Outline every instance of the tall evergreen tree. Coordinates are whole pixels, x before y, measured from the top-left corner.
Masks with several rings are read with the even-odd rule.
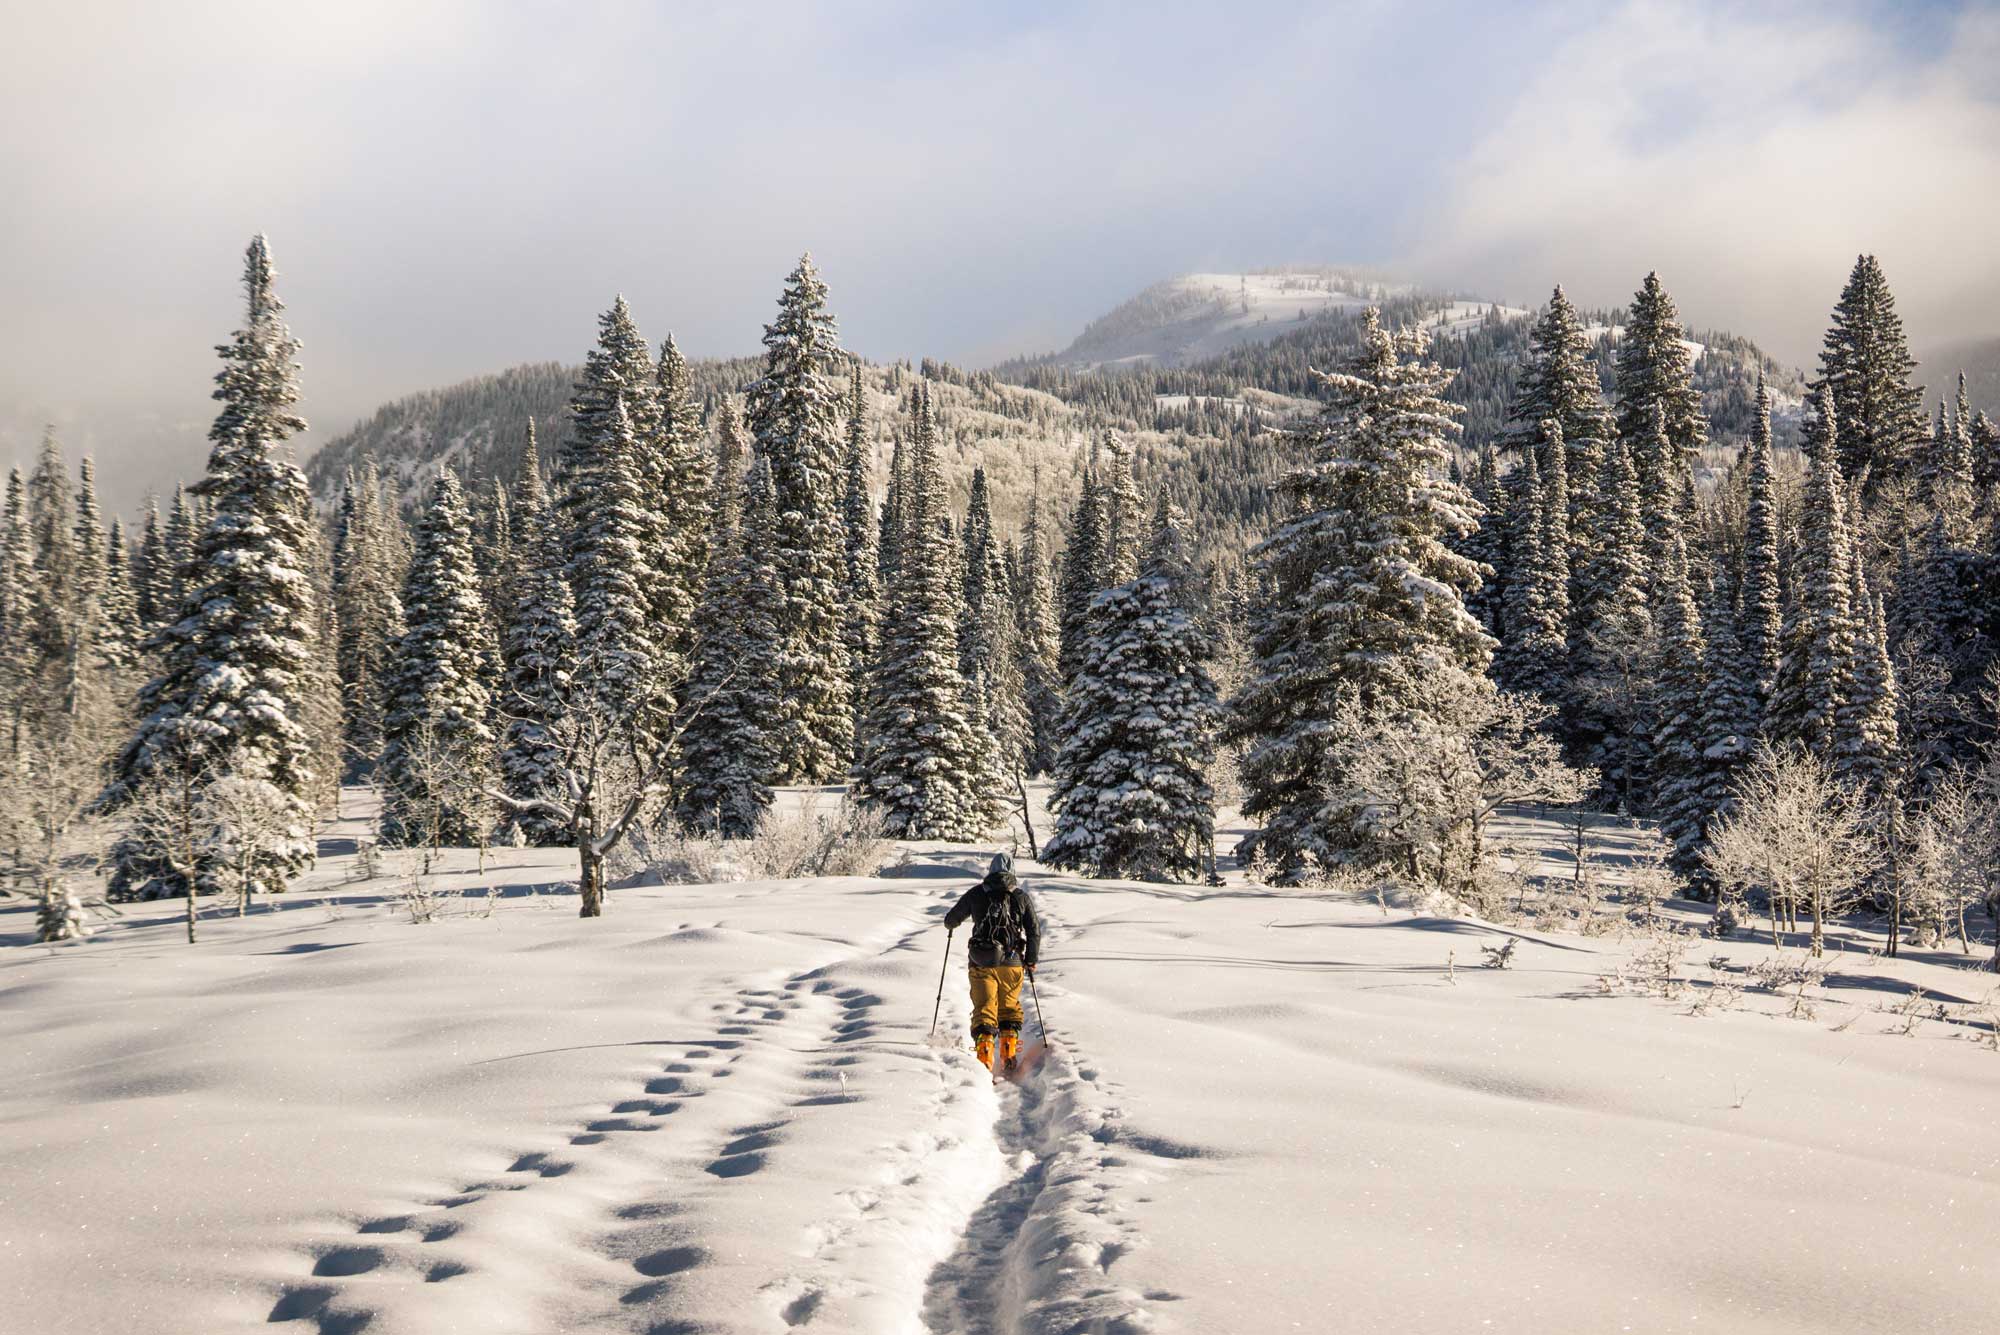
[[[1669,535],[1654,582],[1652,606],[1658,655],[1652,667],[1648,705],[1651,726],[1648,747],[1653,788],[1651,809],[1669,846],[1671,862],[1684,876],[1698,872],[1707,810],[1710,773],[1704,729],[1708,646],[1690,585],[1685,547],[1678,530]]]
[[[658,400],[649,348],[621,296],[600,319],[598,341],[588,354],[570,402],[571,432],[557,463],[557,509],[566,533],[566,580],[571,589],[577,626],[577,684],[579,692],[625,727],[650,727],[673,702],[659,673],[661,651],[653,623],[651,598],[657,579],[651,564],[659,529],[649,487],[659,480],[655,447],[659,425]]]
[[[575,665],[573,655],[575,627],[569,590],[564,577],[565,551],[541,480],[539,460],[531,430],[527,449],[514,490],[511,508],[514,524],[513,613],[500,643],[504,673],[499,700],[502,734],[497,767],[502,790],[518,799],[529,800],[560,791],[564,756],[558,725],[569,705]],[[508,837],[531,846],[562,845],[574,837],[568,825],[543,812],[513,812],[505,819]]]
[[[774,717],[777,573],[768,556],[776,522],[770,472],[761,457],[735,489],[740,494],[726,501],[719,469],[710,563],[697,624],[698,637],[678,742],[675,818],[682,827],[735,839],[753,835],[774,798],[767,780],[774,764],[767,724]]]
[[[1098,876],[1164,881],[1198,881],[1210,867],[1214,834],[1213,796],[1206,777],[1218,712],[1216,689],[1205,667],[1210,645],[1187,608],[1192,568],[1180,514],[1163,500],[1149,554],[1136,577],[1098,594],[1092,601],[1086,655],[1065,715],[1065,736],[1056,768],[1057,828],[1041,853],[1046,864]]]
[[[1859,255],[1834,310],[1820,356],[1820,375],[1811,389],[1830,388],[1837,429],[1837,461],[1844,475],[1852,481],[1866,470],[1872,482],[1903,475],[1918,466],[1925,435],[1921,388],[1908,383],[1916,365],[1883,272],[1874,255]]]
[[[840,387],[836,371],[844,357],[837,346],[834,320],[826,308],[826,290],[808,254],[789,275],[776,320],[765,328],[763,375],[747,389],[748,419],[758,452],[770,468],[776,519],[771,558],[778,575],[777,715],[770,721],[775,783],[821,783],[831,781],[843,771],[853,740],[850,669],[841,632],[844,547],[841,500]]]
[[[1568,562],[1565,488],[1560,485],[1563,456],[1559,444],[1549,452],[1554,483],[1542,480],[1535,451],[1524,455],[1522,484],[1517,494],[1516,534],[1512,554],[1512,576],[1507,585],[1506,634],[1495,657],[1495,679],[1512,690],[1533,693],[1553,704],[1565,700],[1568,665]],[[1557,442],[1560,428],[1550,424]]]
[[[1545,474],[1551,440],[1543,424],[1553,422],[1560,428],[1565,456],[1564,470],[1570,492],[1571,569],[1581,570],[1589,552],[1586,546],[1592,531],[1585,515],[1599,488],[1598,470],[1605,446],[1615,430],[1581,318],[1560,287],[1555,288],[1549,304],[1529,334],[1529,356],[1522,368],[1511,407],[1506,443],[1514,449],[1536,448]]]
[[[1707,671],[1703,680],[1699,737],[1704,773],[1699,805],[1703,839],[1716,820],[1733,808],[1737,771],[1751,752],[1760,727],[1761,709],[1755,690],[1756,673],[1737,628],[1742,620],[1741,601],[1718,582],[1711,586],[1704,610],[1704,634],[1707,650]],[[1706,873],[1696,869],[1693,874],[1698,884],[1706,879]]]
[[[1862,562],[1854,559],[1849,566],[1849,602],[1855,627],[1854,656],[1850,687],[1836,714],[1836,774],[1858,789],[1871,802],[1878,802],[1888,793],[1890,773],[1900,753],[1897,684],[1889,651],[1886,623],[1880,600],[1871,595]]]
[[[936,429],[925,398],[920,398],[908,467],[907,526],[897,540],[901,556],[887,595],[877,662],[869,678],[868,706],[854,785],[856,796],[882,813],[892,833],[901,838],[965,840],[979,837],[996,816],[991,754],[982,721],[968,702],[968,689],[959,665],[959,610],[953,587],[960,561],[951,544]]]
[[[394,497],[387,494],[380,469],[370,457],[351,473],[333,556],[332,587],[336,629],[336,671],[344,713],[344,744],[347,770],[358,777],[371,773],[383,748],[383,712],[390,701],[387,688],[405,626],[401,592],[409,563],[404,530]]]
[[[658,669],[670,682],[686,674],[695,636],[693,620],[708,561],[708,526],[711,515],[710,476],[701,420],[692,396],[689,368],[671,335],[661,349],[657,380],[658,430],[651,454],[651,528],[648,563],[651,580],[649,603],[655,638],[662,649]]]
[[[724,398],[716,415],[716,442],[711,474],[711,516],[708,524],[712,548],[720,548],[726,533],[733,533],[737,529],[744,492],[745,475],[749,465],[749,447],[740,416],[733,399]]]
[[[415,549],[402,593],[406,629],[398,643],[394,671],[386,684],[383,833],[388,842],[405,845],[482,843],[486,832],[479,790],[492,761],[490,665],[496,660],[473,547],[471,518],[462,487],[449,469],[439,475],[430,504],[417,528]]]
[[[1063,679],[1059,660],[1060,636],[1048,543],[1041,524],[1039,485],[1031,496],[1021,539],[1019,581],[1016,594],[1017,644],[1030,736],[1027,768],[1030,775],[1048,772],[1053,764],[1059,740],[1063,702]]]
[[[1058,609],[1061,640],[1059,660],[1064,683],[1071,682],[1079,669],[1088,628],[1088,607],[1099,587],[1106,559],[1103,504],[1094,470],[1086,470],[1063,556],[1058,591]]]
[[[135,614],[147,635],[157,630],[165,615],[172,609],[174,577],[156,495],[148,492],[139,550],[132,567],[132,581],[135,600]]]
[[[1846,517],[1846,490],[1840,479],[1838,419],[1831,385],[1823,385],[1816,391],[1806,436],[1807,478],[1802,502],[1801,531],[1790,579],[1792,596],[1785,620],[1782,656],[1770,713],[1773,730],[1832,760],[1839,740],[1837,719],[1853,691],[1855,630],[1851,601],[1853,550]]]
[[[1657,430],[1669,448],[1650,447],[1636,456],[1642,493],[1666,497],[1677,509],[1692,496],[1692,467],[1708,441],[1708,427],[1700,395],[1693,382],[1689,353],[1675,304],[1654,271],[1649,273],[1634,298],[1616,356],[1617,430],[1628,442],[1652,439]]]
[[[200,499],[189,497],[184,486],[177,484],[165,531],[166,567],[166,592],[162,607],[162,616],[177,616],[193,581],[192,565],[195,559],[201,530],[194,510]]]
[[[642,498],[639,450],[622,397],[612,392],[600,418],[595,396],[580,395],[577,424],[563,456],[561,514],[567,524],[565,577],[572,593],[577,632],[577,696],[624,728],[651,726],[662,699],[648,598],[650,575],[645,563],[650,523]]]
[[[1251,743],[1243,767],[1246,814],[1265,822],[1240,848],[1240,856],[1263,854],[1293,870],[1307,853],[1323,862],[1369,846],[1364,821],[1327,796],[1338,785],[1327,725],[1343,709],[1422,708],[1399,697],[1411,672],[1484,673],[1492,643],[1464,607],[1461,594],[1479,583],[1477,569],[1446,546],[1478,521],[1470,494],[1444,476],[1458,409],[1442,398],[1449,374],[1426,359],[1428,339],[1422,331],[1390,333],[1371,309],[1363,319],[1361,350],[1342,372],[1324,376],[1325,407],[1295,438],[1310,457],[1285,479],[1289,516],[1253,553],[1265,587],[1255,612],[1253,676],[1234,701],[1233,735]]]
[[[846,472],[842,511],[844,535],[843,638],[849,662],[858,673],[873,661],[877,634],[879,593],[876,519],[871,491],[872,444],[862,372],[858,359],[852,367],[847,401]],[[864,693],[857,687],[853,697],[858,726],[865,703]]]
[[[306,425],[297,414],[296,343],[283,322],[267,242],[259,234],[246,254],[247,319],[230,343],[221,346],[215,397],[224,405],[208,435],[213,449],[197,494],[213,503],[213,513],[188,568],[189,589],[176,622],[160,635],[161,670],[140,693],[138,732],[121,754],[107,799],[115,805],[183,767],[204,782],[230,774],[270,784],[292,818],[290,826],[263,852],[257,878],[266,890],[276,890],[313,860],[308,799],[316,781],[309,762],[314,742],[304,718],[318,632],[310,575],[311,519],[306,479],[283,452],[284,443]],[[113,893],[141,893],[148,887],[182,894],[180,878],[143,841],[127,836],[114,849]]]
[[[1758,706],[1760,726],[1774,687],[1780,654],[1783,610],[1780,581],[1780,557],[1769,395],[1760,373],[1751,438],[1746,448],[1749,457],[1742,600],[1739,635],[1743,655],[1751,673],[1749,683]]]
[[[101,662],[110,670],[121,673],[137,664],[137,647],[144,637],[131,575],[131,557],[121,519],[113,516],[107,534],[99,629]]]
[[[1635,471],[1623,441],[1614,439],[1604,453],[1597,497],[1592,509],[1591,557],[1576,585],[1572,653],[1577,665],[1579,702],[1577,711],[1588,762],[1599,769],[1607,788],[1629,805],[1642,805],[1647,798],[1647,748],[1642,717],[1648,663],[1653,651],[1652,622],[1646,601],[1645,532]]]
[[[1131,450],[1108,428],[1102,434],[1102,452],[1105,462],[1100,494],[1102,521],[1102,564],[1096,575],[1098,589],[1127,582],[1136,574],[1146,539],[1146,518],[1136,485]]]
[[[1508,493],[1503,490],[1491,441],[1481,441],[1468,489],[1485,516],[1477,528],[1457,545],[1461,554],[1484,568],[1480,589],[1467,596],[1466,607],[1480,622],[1490,636],[1500,637],[1510,572],[1505,533],[1512,516],[1506,513]]]

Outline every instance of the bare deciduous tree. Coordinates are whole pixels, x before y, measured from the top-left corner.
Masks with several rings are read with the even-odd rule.
[[[1755,889],[1768,896],[1773,946],[1779,945],[1781,929],[1796,926],[1799,907],[1804,906],[1811,916],[1810,954],[1823,955],[1826,921],[1850,906],[1853,891],[1866,877],[1879,852],[1868,818],[1851,791],[1837,780],[1826,760],[1794,744],[1775,749],[1765,744],[1755,752],[1735,783],[1736,806],[1713,826],[1702,858],[1721,886],[1718,907]]]
[[[1542,729],[1554,711],[1534,698],[1498,690],[1487,678],[1453,668],[1410,676],[1400,697],[1420,699],[1422,707],[1407,715],[1384,716],[1356,706],[1339,712],[1334,722],[1332,748],[1341,782],[1328,798],[1359,818],[1357,822],[1374,833],[1384,860],[1400,867],[1411,879],[1464,896],[1477,894],[1485,869],[1485,825],[1502,806],[1525,802],[1569,803],[1581,799],[1596,777],[1563,762],[1557,742]]]

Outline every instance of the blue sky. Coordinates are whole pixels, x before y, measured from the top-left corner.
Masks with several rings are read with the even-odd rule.
[[[1295,262],[1363,262],[1525,303],[1560,281],[1586,302],[1620,301],[1657,266],[1694,322],[1734,327],[1803,360],[1856,251],[1881,254],[1918,343],[1999,330],[2000,262],[1991,239],[2000,181],[2000,22],[1992,5],[1408,4],[1374,1],[1207,4],[556,4],[350,0],[343,4],[68,5],[15,15],[0,63],[0,180],[0,454],[20,450],[44,417],[108,459],[130,489],[198,467],[213,344],[234,326],[237,253],[252,230],[270,232],[306,363],[307,410],[325,433],[392,396],[526,360],[579,357],[601,308],[623,291],[655,340],[672,329],[693,354],[751,351],[788,264],[807,247],[821,260],[848,345],[873,357],[936,355],[972,363],[1054,346],[1138,287],[1178,272]]]

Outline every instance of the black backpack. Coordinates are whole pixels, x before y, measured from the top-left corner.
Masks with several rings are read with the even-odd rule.
[[[1019,909],[1019,892],[1013,884],[1006,884],[1004,888],[988,887],[983,908],[969,940],[973,947],[991,947],[1002,958],[1025,955],[1027,940],[1026,930]]]

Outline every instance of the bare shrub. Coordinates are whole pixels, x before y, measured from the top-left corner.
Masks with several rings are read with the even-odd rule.
[[[842,799],[830,812],[821,810],[817,799],[810,799],[794,812],[767,811],[753,838],[742,842],[743,860],[760,877],[773,879],[869,875],[878,870],[890,851],[884,819],[878,810]]]
[[[423,875],[414,875],[405,881],[399,891],[399,900],[413,924],[421,924],[435,921],[442,910],[446,897],[437,891]]]
[[[1509,969],[1518,941],[1514,938],[1509,938],[1500,946],[1482,945],[1480,948],[1484,957],[1482,967],[1499,970]]]

